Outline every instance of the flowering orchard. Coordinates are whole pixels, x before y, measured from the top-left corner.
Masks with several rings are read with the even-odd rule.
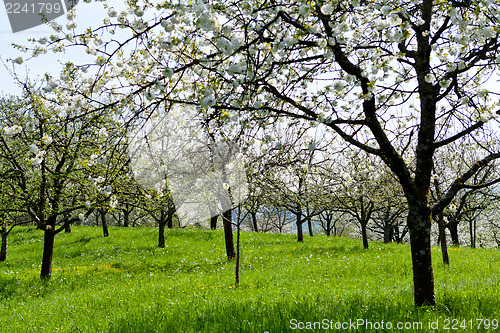
[[[31,47],[18,46],[31,58],[49,51],[62,52],[69,48],[78,48],[96,58],[93,63],[69,64],[61,77],[47,80],[47,92],[66,94],[68,104],[76,108],[86,107],[98,111],[111,107],[144,116],[156,109],[165,109],[174,102],[195,105],[204,119],[225,121],[227,133],[257,125],[264,127],[276,119],[289,118],[311,122],[346,141],[350,145],[380,158],[395,176],[406,200],[408,212],[407,223],[410,234],[416,305],[435,304],[430,236],[432,216],[442,212],[482,169],[500,157],[499,141],[493,141],[498,133],[498,93],[490,82],[498,79],[499,52],[500,6],[494,1],[391,0],[343,1],[221,1],[160,1],[156,3],[131,1],[123,11],[106,6],[108,16],[101,26],[78,32],[74,14],[69,14],[66,28],[53,23],[54,35],[33,42]],[[429,197],[435,155],[449,144],[458,143],[459,149],[472,140],[478,143],[477,158],[455,171],[449,184],[432,203]],[[82,75],[78,84],[68,84],[68,73]],[[489,185],[479,181],[473,185],[479,187]]]

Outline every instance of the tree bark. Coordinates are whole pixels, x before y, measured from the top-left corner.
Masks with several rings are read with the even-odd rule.
[[[445,265],[449,265],[449,257],[447,248],[446,231],[442,213],[441,213],[437,216],[439,231],[439,241],[441,248],[442,254],[442,258],[443,262]]]
[[[165,246],[165,221],[160,221],[159,226],[159,232],[158,245],[160,248],[164,248]]]
[[[51,277],[52,264],[55,232],[54,227],[49,224],[45,227],[44,234],[44,247],[43,251],[42,264],[40,276],[42,280],[49,280]]]
[[[1,246],[0,251],[0,262],[4,262],[6,259],[7,254],[8,238],[8,234],[7,225],[3,223],[2,228]]]
[[[257,219],[256,214],[258,213],[251,211],[253,212],[250,212],[252,220],[252,224],[254,232],[259,232],[258,223],[257,224]]]
[[[211,230],[213,230],[217,229],[217,223],[219,215],[214,215],[216,216],[212,216],[210,220],[210,226]]]
[[[458,227],[458,223],[454,220],[449,222],[448,222],[446,226],[450,232],[450,236],[452,241],[453,246],[457,246],[457,248],[460,244],[459,245]]]
[[[298,209],[296,213],[296,218],[297,234],[298,242],[303,242],[303,238],[302,219],[302,214],[301,209]]]
[[[233,238],[232,223],[232,210],[228,210],[222,213],[225,240],[226,252],[228,260],[234,259],[236,255],[235,251]]]
[[[164,210],[162,208],[160,211],[160,216],[159,220],[157,220],[159,226],[158,241],[158,247],[163,248],[165,247],[165,226],[167,222],[166,219],[166,214]]]
[[[64,231],[65,229],[65,233],[71,233],[71,223],[66,223],[65,226]]]
[[[241,260],[240,255],[241,257],[240,244],[240,223],[238,220],[237,229],[237,251],[236,255],[235,274],[235,287],[237,288],[239,287],[240,275],[240,264]]]
[[[108,229],[106,216],[107,212],[107,209],[100,209],[99,211],[101,216],[101,220],[103,231],[103,235],[104,237],[108,237],[109,236],[109,232]]]
[[[173,227],[173,216],[174,212],[169,210],[167,213],[167,217],[166,221],[167,227],[168,229],[172,229]]]
[[[368,239],[367,234],[367,222],[369,221],[361,221],[361,225],[362,239],[364,249],[368,249],[369,247]]]
[[[418,205],[409,205],[409,210],[407,219],[410,235],[413,272],[414,292],[414,299],[415,305],[419,307],[427,305],[431,306],[435,305],[434,280],[432,264],[431,245],[430,233],[431,229],[431,214],[430,209],[425,202]]]
[[[476,248],[476,226],[475,221],[471,219],[469,222],[470,240],[471,248]]]
[[[124,220],[123,227],[125,228],[129,227],[130,212],[128,208],[129,206],[129,204],[126,204],[125,207],[124,211],[123,209],[124,216]]]
[[[394,231],[393,226],[390,219],[390,209],[387,209],[384,216],[384,226],[383,224],[384,230],[384,237],[383,241],[384,243],[388,243],[392,242],[394,234]]]
[[[312,228],[312,222],[310,217],[308,217],[307,220],[308,228],[309,236],[313,237],[314,236]]]

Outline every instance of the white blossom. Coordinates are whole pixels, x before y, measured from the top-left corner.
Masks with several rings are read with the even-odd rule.
[[[333,12],[334,8],[332,4],[330,3],[325,3],[321,8],[321,12],[326,15],[331,15]]]
[[[42,163],[44,156],[46,152],[44,151],[39,151],[35,157],[32,161],[33,166],[34,165],[38,165]]]
[[[107,195],[111,194],[112,190],[112,189],[111,185],[106,185],[100,192],[105,195]]]
[[[150,101],[156,98],[156,96],[154,92],[153,91],[149,91],[147,92],[146,92],[145,96],[148,101]]]
[[[57,83],[53,82],[51,82],[46,84],[48,85],[42,88],[45,92],[49,93],[53,91],[57,86]]]
[[[201,106],[205,108],[208,108],[214,105],[216,101],[214,97],[212,96],[207,96],[201,100]]]
[[[114,209],[118,206],[118,199],[113,195],[110,199],[110,206],[113,210]]]
[[[391,21],[389,20],[377,19],[375,22],[375,26],[377,30],[382,30],[387,28],[390,27],[391,23]]]
[[[117,16],[117,12],[114,8],[110,8],[108,11],[108,16],[111,17],[115,17]]]
[[[44,135],[41,140],[43,144],[47,146],[48,145],[50,145],[53,141],[52,137]]]
[[[33,144],[29,145],[29,147],[30,151],[34,154],[38,154],[39,152],[39,150],[36,144]]]
[[[76,17],[77,12],[75,11],[77,10],[74,9],[70,10],[67,14],[67,18],[69,21],[73,21]]]
[[[166,67],[168,68],[165,68],[163,72],[163,76],[167,78],[171,78],[174,74],[174,70],[172,68]]]
[[[427,74],[425,77],[425,81],[428,83],[435,84],[435,78],[433,74]]]
[[[71,30],[77,27],[77,23],[73,21],[69,22],[68,22],[66,26],[67,30]]]
[[[104,127],[100,129],[98,134],[101,139],[104,139],[108,137],[109,136],[106,128]]]
[[[104,65],[107,61],[108,60],[107,57],[103,56],[100,56],[96,59],[95,63],[100,66]]]
[[[15,63],[20,65],[21,64],[24,62],[24,58],[20,56],[18,57],[14,60]]]
[[[386,5],[387,6],[383,6],[380,10],[383,15],[387,15],[391,12],[392,8],[390,6]]]
[[[138,17],[142,17],[144,15],[144,11],[140,8],[136,8],[134,11],[134,14]]]
[[[14,125],[10,127],[4,127],[4,131],[6,135],[11,136],[21,133],[22,129],[22,127],[18,125]]]
[[[86,53],[92,55],[96,55],[97,53],[97,52],[96,48],[92,46],[88,46],[86,50]]]

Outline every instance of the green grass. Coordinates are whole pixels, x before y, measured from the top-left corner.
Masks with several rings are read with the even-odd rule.
[[[434,250],[434,266],[438,307],[417,309],[413,305],[412,277],[409,245],[370,243],[370,250],[363,250],[359,240],[318,236],[305,239],[303,244],[297,243],[294,235],[242,233],[242,260],[240,288],[234,287],[234,262],[226,261],[222,231],[166,230],[166,249],[157,248],[157,229],[110,229],[110,237],[103,239],[100,228],[74,227],[71,234],[60,233],[56,238],[52,278],[49,283],[40,281],[39,276],[43,234],[39,231],[19,227],[11,233],[7,261],[0,264],[0,332],[279,332],[297,331],[302,332],[494,332],[500,329],[477,327],[480,319],[500,319],[500,251],[491,249],[450,248],[451,267],[443,267],[438,249]],[[361,325],[356,329],[335,329],[335,323],[359,320],[375,323],[392,322],[393,330],[371,329]],[[309,329],[294,329],[292,319],[303,322],[333,321],[333,330]],[[424,329],[397,330],[396,322],[406,323],[421,322]],[[445,320],[458,320],[457,330],[444,330]],[[439,322],[438,330],[428,329],[429,323]],[[466,329],[459,328],[465,319]]]

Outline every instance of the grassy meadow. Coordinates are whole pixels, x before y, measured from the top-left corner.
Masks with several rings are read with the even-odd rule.
[[[0,264],[0,332],[291,332],[499,332],[500,308],[500,250],[494,249],[449,248],[451,267],[442,266],[439,249],[434,249],[434,266],[438,307],[417,309],[413,305],[411,263],[409,245],[372,243],[369,250],[363,250],[360,240],[320,236],[306,237],[304,243],[299,244],[293,235],[242,233],[242,254],[240,286],[236,288],[234,282],[235,262],[226,260],[222,231],[175,229],[166,231],[166,248],[157,248],[157,228],[110,228],[110,237],[102,238],[102,229],[95,227],[74,227],[71,234],[59,233],[56,238],[51,282],[41,282],[39,276],[43,239],[42,231],[25,228],[14,229],[10,235],[7,261]]]

